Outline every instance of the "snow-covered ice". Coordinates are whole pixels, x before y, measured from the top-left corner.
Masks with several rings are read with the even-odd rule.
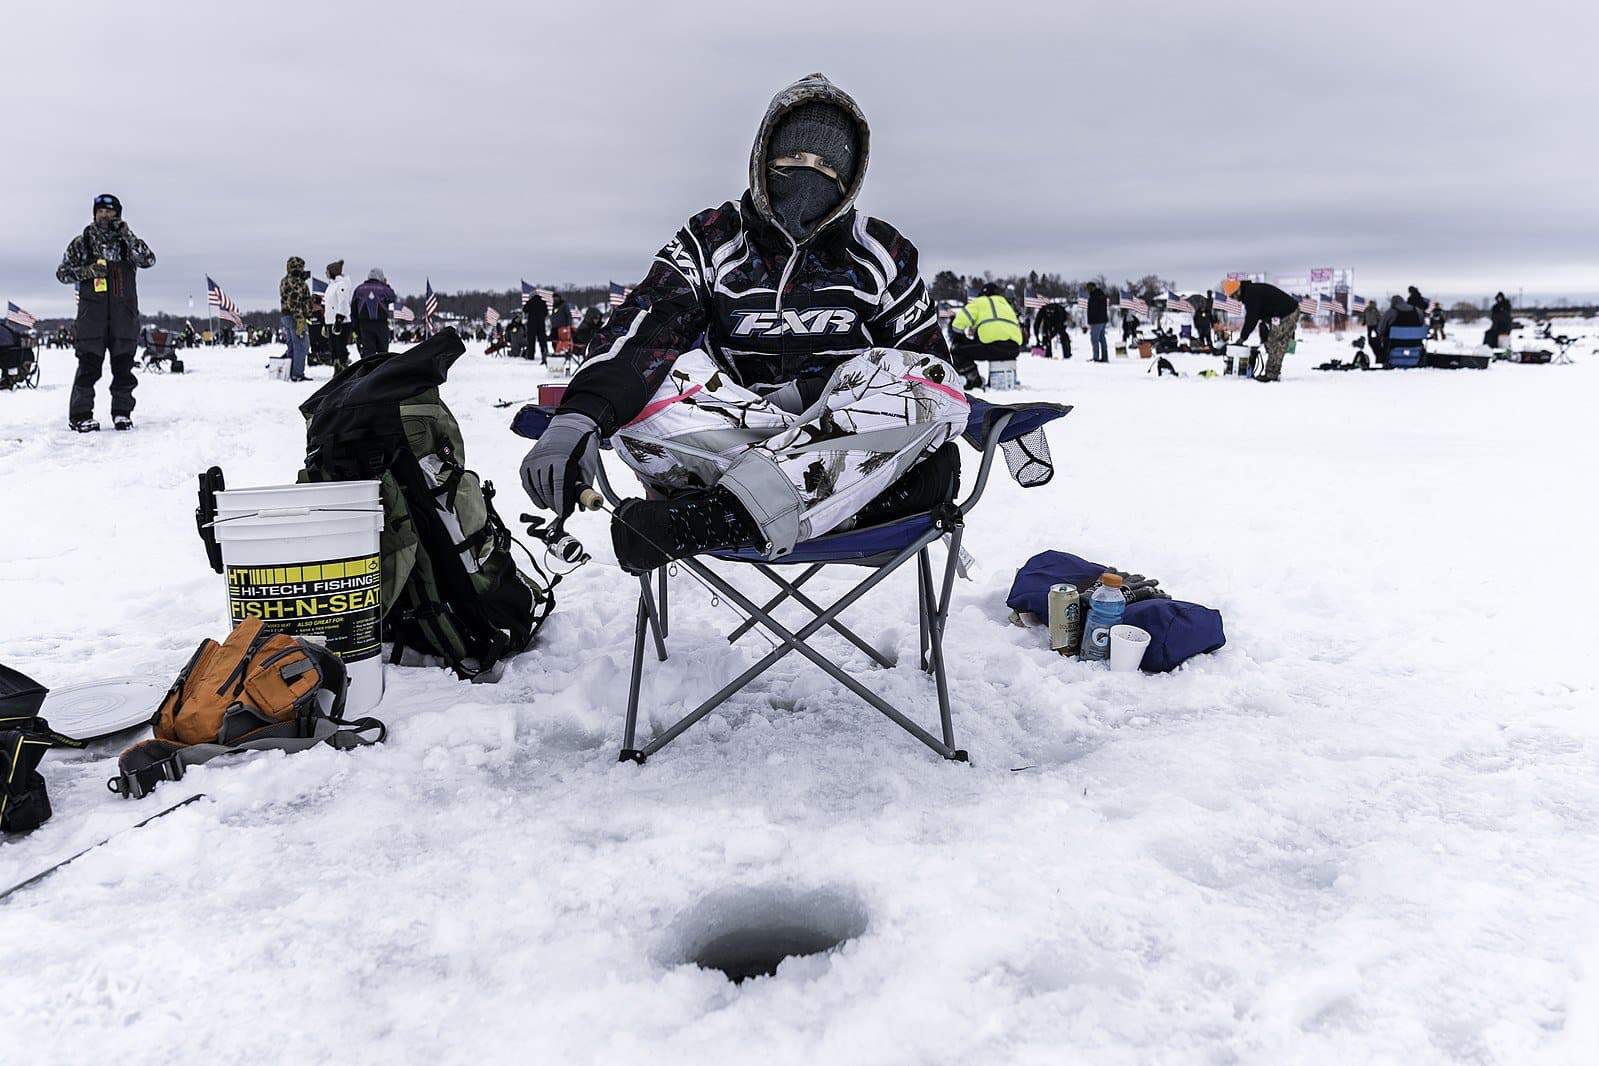
[[[0,847],[0,884],[9,884],[194,792],[207,798],[97,850],[0,905],[0,1062],[1117,1063],[1593,1062],[1599,1059],[1599,832],[1594,470],[1599,364],[1326,375],[1307,368],[1348,346],[1326,335],[1303,339],[1280,384],[1146,375],[1146,363],[1084,364],[1070,364],[1022,359],[1024,394],[1078,405],[1051,433],[1060,473],[1049,487],[1025,492],[998,474],[968,531],[977,580],[959,584],[947,636],[957,735],[974,764],[946,765],[796,656],[642,767],[617,764],[636,586],[614,567],[601,517],[573,521],[597,560],[567,580],[541,643],[493,686],[468,686],[444,671],[390,670],[385,747],[218,761],[134,804],[104,790],[120,743],[46,757],[55,820]],[[200,638],[222,634],[224,596],[193,531],[195,473],[219,463],[235,486],[292,480],[304,443],[296,405],[312,388],[265,380],[262,349],[185,353],[192,374],[142,378],[136,432],[75,436],[63,428],[70,357],[47,350],[41,390],[0,395],[0,659],[53,687],[123,674],[173,675]],[[1169,676],[1115,675],[1048,654],[1044,630],[1007,627],[1004,597],[1016,566],[1050,546],[1158,576],[1167,589],[1225,612],[1229,646]],[[646,664],[646,731],[674,718],[768,648],[758,636],[732,648],[720,636],[738,620],[683,575],[674,580],[671,661]],[[538,368],[484,357],[475,344],[444,391],[465,429],[470,464],[502,487],[501,512],[516,516],[519,442],[492,401],[532,395]],[[910,570],[848,616],[901,665],[884,672],[838,640],[826,645],[888,697],[937,720],[930,682],[918,669]],[[687,961],[733,924],[809,929],[846,942],[738,986]]]

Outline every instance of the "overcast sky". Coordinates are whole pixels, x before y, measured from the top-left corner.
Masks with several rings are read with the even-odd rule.
[[[1317,265],[1354,267],[1359,291],[1375,294],[1414,282],[1430,293],[1513,291],[1584,294],[1599,290],[1598,17],[1593,3],[1280,4],[899,4],[814,2],[541,4],[472,2],[236,3],[14,0],[0,8],[5,53],[0,109],[0,294],[41,315],[70,310],[70,291],[52,277],[66,242],[86,223],[94,194],[113,191],[160,261],[140,277],[143,310],[202,308],[208,272],[245,308],[273,306],[286,255],[302,254],[315,270],[341,256],[357,276],[380,264],[401,291],[515,286],[516,280],[632,282],[686,216],[743,191],[750,141],[771,94],[794,78],[818,69],[856,96],[873,127],[872,159],[861,203],[919,244],[924,270],[1058,271],[1070,277],[1162,273],[1188,289],[1210,286],[1226,270],[1301,272]]]

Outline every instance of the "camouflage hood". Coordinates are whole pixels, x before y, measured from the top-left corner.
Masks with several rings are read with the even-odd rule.
[[[851,179],[839,204],[811,230],[809,240],[850,211],[863,183],[869,156],[869,128],[863,113],[852,97],[819,73],[813,73],[788,86],[774,96],[761,122],[750,156],[749,183],[752,206],[762,220],[781,231],[785,229],[773,210],[768,184],[767,159],[774,129],[784,115],[803,104],[817,102],[831,103],[854,119],[857,129],[857,143]]]

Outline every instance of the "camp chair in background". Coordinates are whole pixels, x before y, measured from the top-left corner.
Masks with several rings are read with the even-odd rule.
[[[758,625],[779,641],[775,648],[641,748],[635,745],[645,647],[652,643],[658,661],[667,659],[668,598],[667,567],[640,577],[629,692],[620,761],[644,762],[792,652],[799,653],[946,760],[967,761],[967,752],[955,746],[943,642],[957,570],[962,568],[961,542],[966,519],[984,495],[996,452],[1003,450],[1011,477],[1024,487],[1044,486],[1055,472],[1042,427],[1070,412],[1071,407],[1047,402],[1005,407],[969,397],[971,408],[963,438],[982,453],[976,483],[963,501],[943,504],[931,511],[874,526],[832,533],[799,543],[789,555],[770,561],[755,549],[725,550],[679,561],[719,596],[736,605],[747,619],[727,637],[733,643]],[[840,621],[840,615],[912,559],[917,563],[917,607],[920,635],[920,668],[932,675],[939,712],[940,736],[934,736],[810,642],[825,629],[838,634],[881,667],[895,665]],[[854,566],[870,571],[853,589],[824,608],[801,588],[829,566]],[[777,586],[777,596],[759,605],[713,569],[712,561],[750,567]],[[536,440],[554,414],[554,396],[541,393],[541,405],[527,405],[516,415],[512,429],[520,435]],[[771,612],[790,599],[815,616],[794,631],[777,621]],[[622,502],[600,465],[596,486],[613,508]],[[935,569],[929,547],[942,538],[948,554],[941,572]],[[779,571],[779,567],[804,567],[792,582]]]
[[[1388,330],[1388,341],[1387,364],[1393,368],[1413,368],[1421,365],[1425,354],[1424,346],[1427,330],[1426,326],[1393,325]]]

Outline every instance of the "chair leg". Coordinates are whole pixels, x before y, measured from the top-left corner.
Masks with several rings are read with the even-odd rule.
[[[929,657],[929,605],[931,584],[930,573],[930,565],[927,551],[925,546],[918,554],[917,590],[918,600],[919,642],[919,667],[925,672],[930,670]]]
[[[653,635],[658,660],[664,662],[667,658],[664,642],[664,625],[658,613],[648,575],[640,575],[639,580],[641,588],[640,603],[647,613],[650,631]]]
[[[643,763],[645,756],[635,748],[635,736],[640,695],[646,630],[649,623],[645,598],[641,595],[637,606],[634,644],[632,660],[629,692],[622,748],[619,754],[619,761],[632,761]]]
[[[952,592],[953,581],[959,558],[962,529],[956,528],[953,533],[947,560],[944,584],[944,594],[930,620],[930,638],[932,663],[940,713],[940,721],[945,745],[951,749],[955,749],[950,702],[943,650],[943,639]],[[966,752],[957,750],[956,757],[964,761]]]
[[[658,597],[659,633],[663,641],[668,635],[668,582],[667,567],[658,568]]]

